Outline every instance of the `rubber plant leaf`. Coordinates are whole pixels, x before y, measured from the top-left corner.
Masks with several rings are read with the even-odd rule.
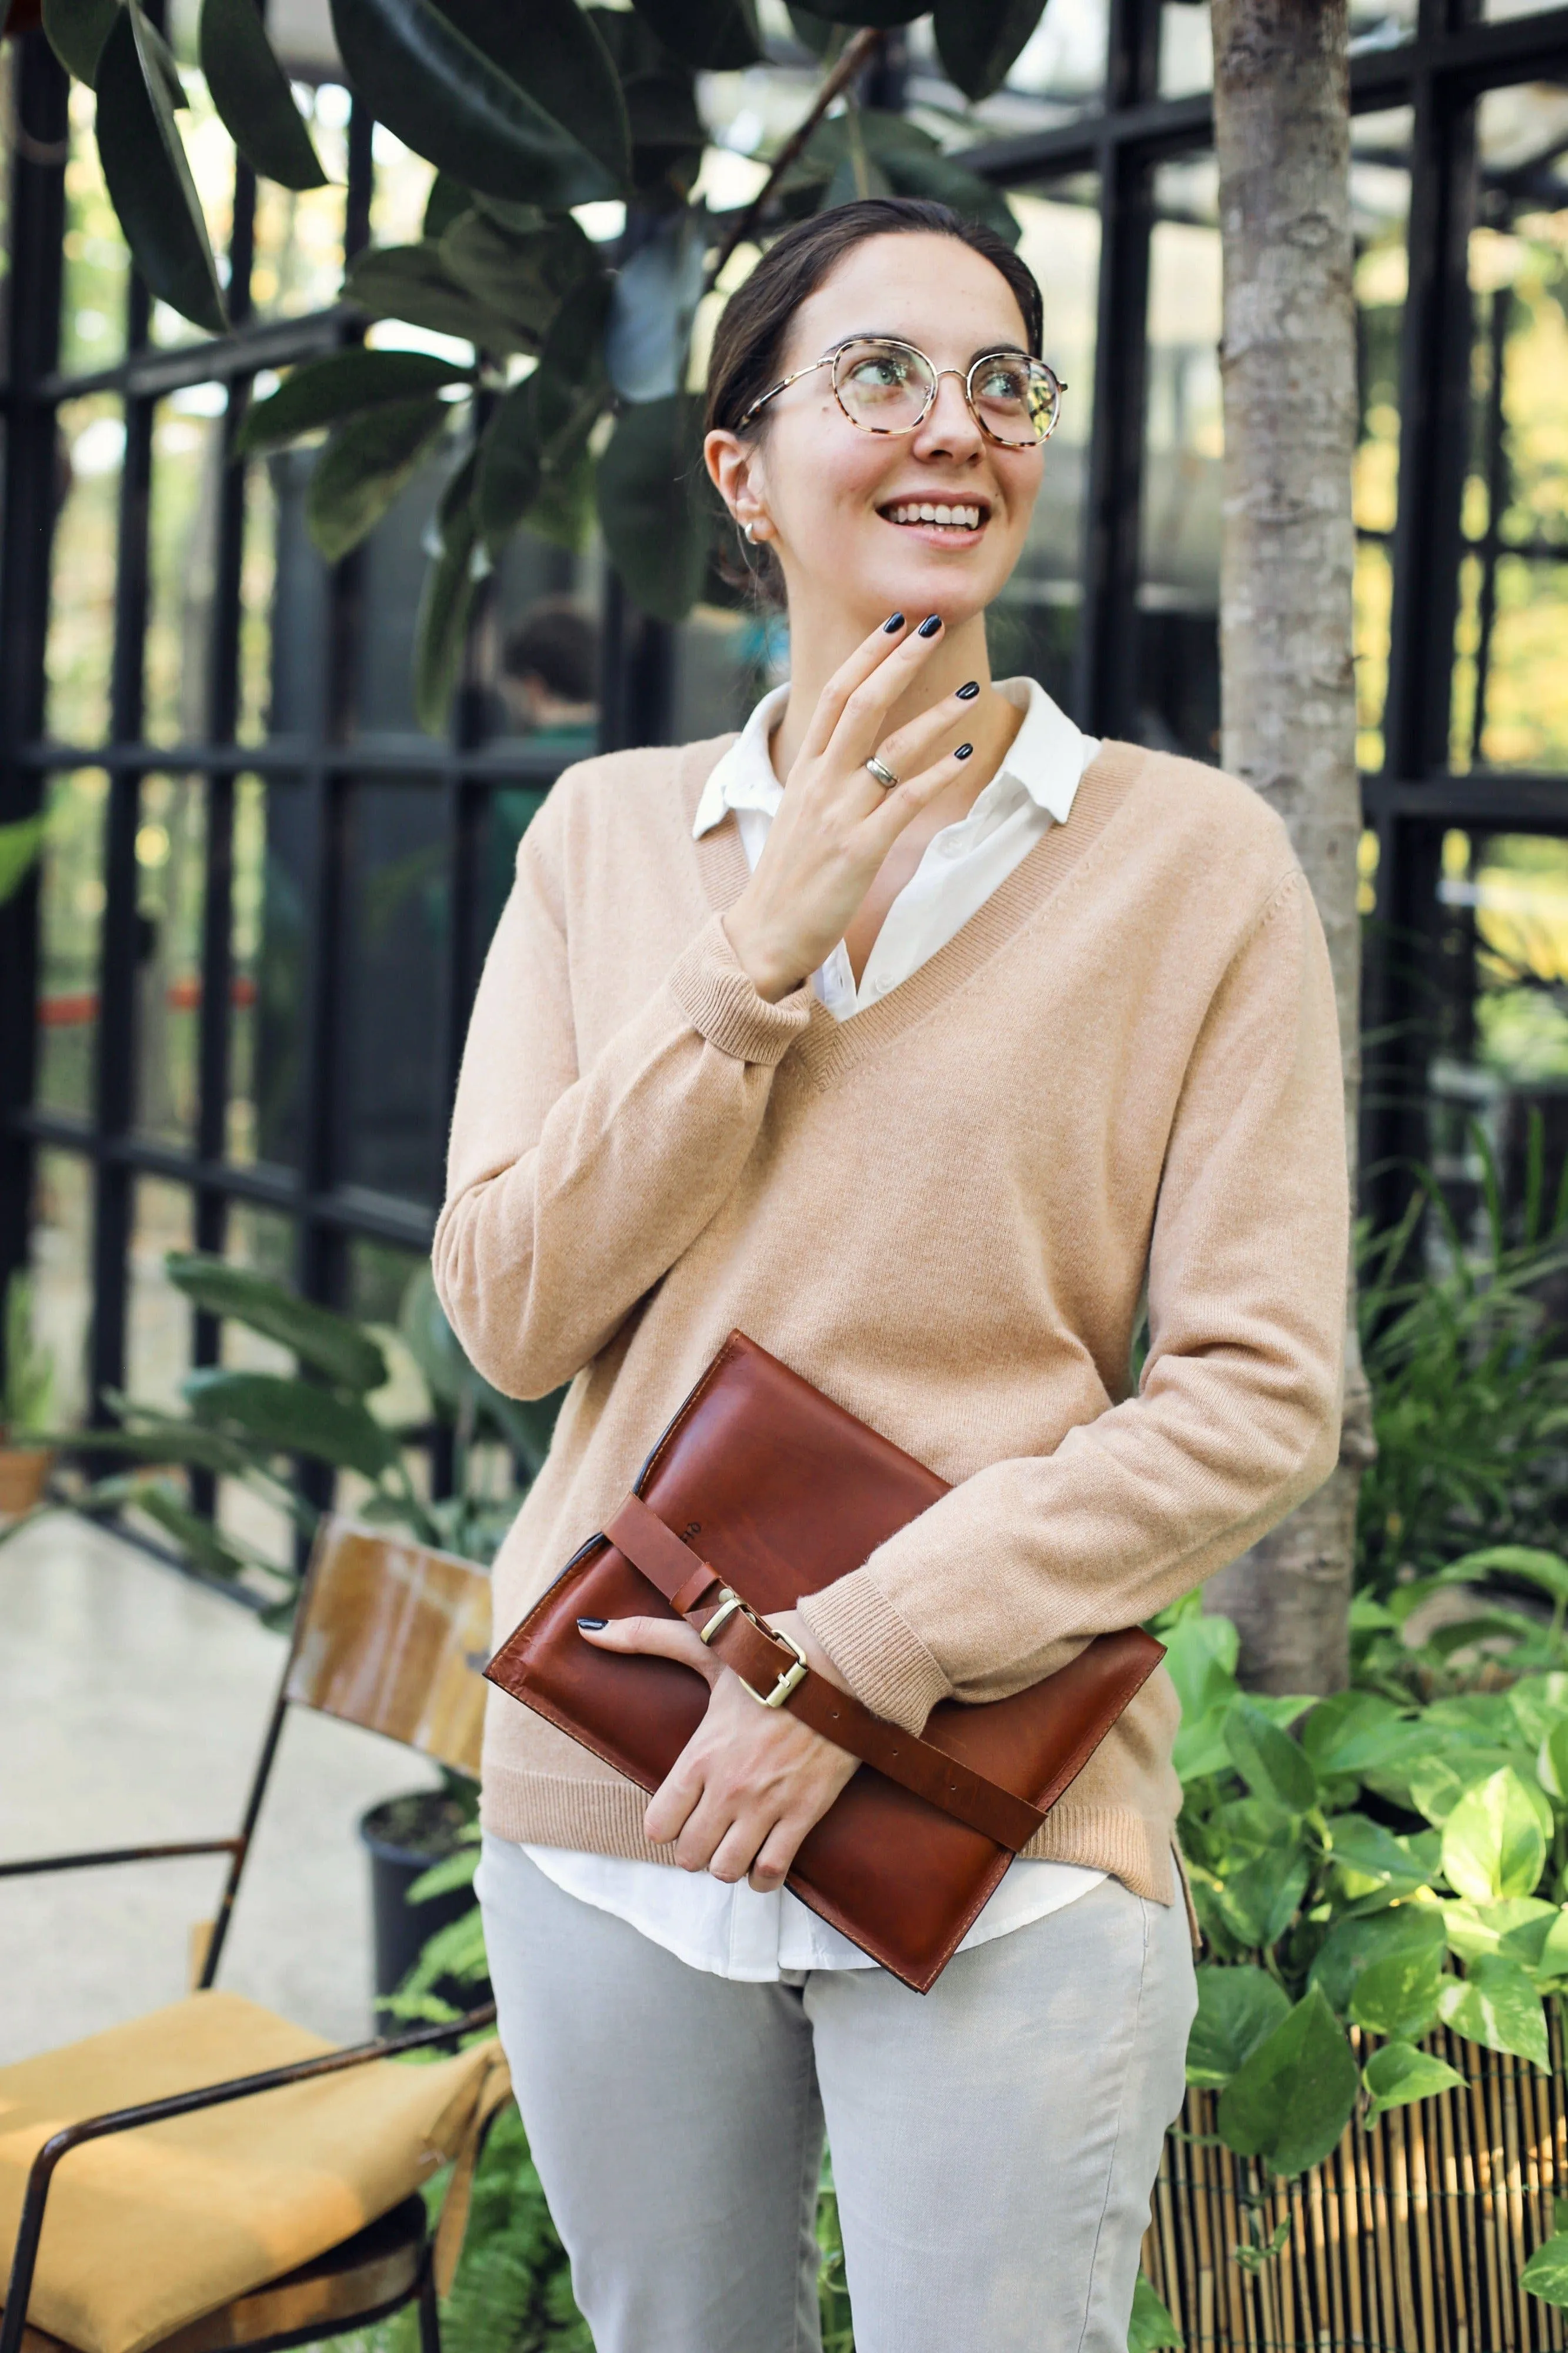
[[[559,209],[621,195],[625,179],[554,119],[523,79],[533,38],[533,8],[505,10],[499,0],[455,0],[445,9],[431,0],[332,0],[331,16],[339,48],[354,90],[386,127],[416,153],[478,192]]]
[[[509,390],[497,406],[485,435],[479,462],[476,503],[479,525],[492,556],[503,546],[551,482],[577,473],[585,439],[603,406],[605,385],[600,352],[608,287],[602,279],[581,283],[563,301],[536,371]]]
[[[386,403],[435,393],[446,385],[472,380],[473,370],[431,354],[353,347],[296,366],[277,391],[250,408],[237,438],[237,449],[244,455],[281,445],[316,428],[331,425]]]
[[[226,1581],[235,1579],[250,1568],[268,1566],[259,1556],[237,1548],[220,1530],[180,1502],[165,1485],[153,1484],[133,1498],[135,1507],[147,1514],[174,1540],[189,1561],[205,1573]]]
[[[1321,2161],[1334,2148],[1352,2111],[1359,2088],[1359,2071],[1348,2042],[1320,1989],[1312,1988],[1250,2056],[1219,2099],[1215,2119],[1221,2138],[1237,2154],[1259,2157],[1278,2174],[1294,2175]]]
[[[311,538],[327,562],[338,561],[362,541],[386,512],[445,430],[449,411],[440,400],[429,396],[388,403],[337,428],[326,445],[312,474],[307,502],[307,520]]]
[[[603,348],[610,380],[622,399],[634,403],[670,397],[683,387],[693,318],[703,291],[706,260],[705,208],[684,206],[660,219],[651,235],[622,266],[616,276]]]
[[[701,467],[701,403],[683,393],[629,407],[623,412],[599,459],[596,490],[600,527],[615,566],[637,605],[654,618],[672,622],[685,617],[701,589],[712,533],[712,509]]]
[[[442,496],[437,517],[440,549],[426,571],[415,631],[413,677],[414,707],[419,725],[433,735],[443,732],[461,661],[468,617],[474,595],[473,560],[479,534],[473,502],[478,454],[471,449],[458,468]]]
[[[738,70],[761,62],[763,56],[753,0],[633,0],[637,14],[671,51],[696,69],[709,70]]]
[[[59,63],[77,79],[90,87],[95,86],[98,65],[105,41],[120,13],[119,0],[43,0],[41,18],[45,35]]]
[[[169,1280],[201,1311],[241,1324],[289,1347],[298,1359],[354,1394],[364,1395],[384,1385],[390,1375],[382,1347],[355,1322],[321,1304],[300,1298],[295,1292],[258,1272],[205,1253],[169,1252],[163,1264]]]
[[[629,172],[629,129],[621,85],[609,52],[593,20],[574,0],[529,0],[525,9],[510,0],[440,0],[447,15],[478,48],[532,97],[554,123],[601,167],[614,185],[607,193],[624,194]]]
[[[198,1419],[240,1436],[267,1453],[300,1453],[353,1470],[376,1482],[397,1460],[396,1441],[361,1402],[302,1381],[268,1374],[216,1367],[193,1372],[182,1382],[182,1393]]]
[[[432,332],[455,336],[498,354],[533,346],[514,324],[489,309],[451,277],[442,259],[439,246],[434,242],[410,246],[369,248],[355,259],[344,277],[343,296],[370,319],[393,318]]]
[[[939,55],[951,80],[972,100],[979,100],[997,91],[1041,18],[1044,0],[939,0],[933,14],[933,29]]]
[[[258,174],[297,192],[327,185],[327,178],[287,79],[274,53],[254,0],[202,0],[198,38],[199,59],[214,106],[243,157]]]
[[[540,347],[566,293],[581,280],[598,271],[599,262],[592,243],[570,216],[552,219],[521,236],[476,208],[462,215],[444,234],[440,243],[441,262],[448,276],[490,311],[508,321],[535,351]]]
[[[100,162],[111,201],[135,262],[152,293],[196,326],[215,334],[226,331],[227,322],[201,206],[176,125],[163,74],[155,58],[137,0],[125,0],[98,59],[96,127]]]

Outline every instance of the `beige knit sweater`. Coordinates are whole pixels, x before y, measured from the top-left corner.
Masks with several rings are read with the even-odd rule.
[[[625,1493],[661,1429],[736,1325],[953,1483],[945,1498],[804,1607],[817,1638],[866,1704],[913,1729],[941,1697],[987,1701],[1052,1672],[1097,1631],[1136,1624],[1240,1552],[1323,1479],[1336,1457],[1349,1225],[1340,1053],[1327,955],[1312,899],[1279,820],[1248,788],[1211,768],[1115,743],[1086,772],[1073,807],[952,940],[889,996],[840,1025],[805,987],[774,1006],[755,993],[719,920],[749,878],[734,818],[695,843],[691,818],[722,741],[593,759],[564,775],[519,845],[516,881],[487,956],[460,1072],[433,1266],[441,1301],[471,1361],[503,1392],[532,1398],[571,1381],[551,1452],[496,1561],[496,1634],[505,1634]],[[1079,1777],[1026,1852],[1104,1868],[1154,1900],[1173,1897],[1174,1688],[1161,1670]],[[489,1694],[482,1816],[500,1836],[649,1860],[640,1791],[516,1702]],[[1128,1359],[1146,1282],[1150,1346],[1134,1390]]]

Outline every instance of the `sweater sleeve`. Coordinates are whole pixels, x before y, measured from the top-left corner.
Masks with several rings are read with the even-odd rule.
[[[938,1700],[1001,1698],[1056,1670],[1095,1633],[1133,1626],[1240,1554],[1322,1482],[1337,1459],[1347,1289],[1349,1215],[1342,1078],[1335,1003],[1325,941],[1306,880],[1297,870],[1274,892],[1214,995],[1186,1071],[1166,1150],[1148,1258],[1150,1346],[1137,1394],[1067,1433],[1051,1455],[995,1461],[959,1484],[847,1575],[804,1601],[803,1613],[863,1703],[914,1731]]]
[[[755,991],[715,914],[687,946],[643,1007],[580,1069],[570,983],[565,921],[548,826],[537,819],[521,843],[515,881],[486,958],[462,1057],[450,1134],[446,1196],[431,1251],[436,1290],[468,1359],[503,1394],[533,1398],[568,1380],[605,1345],[634,1306],[701,1233],[734,1185],[764,1114],[775,1067],[810,1019],[807,990],[771,1004]]]

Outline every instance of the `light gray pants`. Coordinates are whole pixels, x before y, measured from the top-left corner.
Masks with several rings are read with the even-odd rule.
[[[740,1983],[692,1968],[622,1921],[560,1890],[519,1850],[487,1840],[480,1893],[500,2031],[533,2154],[598,2353],[818,2353],[814,2217],[825,2120],[838,2196],[858,2353],[1122,2353],[1163,2132],[1179,2111],[1195,1990],[1185,1911],[1140,1899],[1112,1878],[1047,1917],[956,1957],[929,1995],[913,1994],[880,1968],[792,1973],[791,1982]]]

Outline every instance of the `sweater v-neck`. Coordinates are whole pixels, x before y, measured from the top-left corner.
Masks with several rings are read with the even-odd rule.
[[[811,992],[808,1025],[793,1050],[817,1086],[826,1086],[910,1028],[989,962],[1056,895],[1122,807],[1147,754],[1134,745],[1109,741],[1083,774],[1068,818],[1052,825],[1000,885],[945,944],[885,997],[840,1021]],[[713,911],[722,915],[738,900],[751,875],[733,809],[722,822],[691,842],[705,895]],[[735,738],[730,736],[689,747],[679,774],[683,821],[689,837],[703,786],[712,767]]]

